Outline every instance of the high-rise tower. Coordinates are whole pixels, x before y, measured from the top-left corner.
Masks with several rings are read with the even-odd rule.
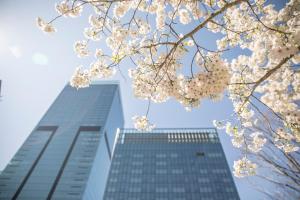
[[[221,145],[215,128],[201,128],[199,129],[155,129],[151,132],[142,132],[132,129],[125,129],[120,131],[114,150],[114,154],[104,196],[104,200],[226,200],[238,200],[239,197],[234,183]]]
[[[112,149],[117,128],[122,127],[124,122],[119,87],[117,83],[111,83],[92,84],[90,87],[77,90],[69,86],[66,86],[21,147],[1,174],[0,177],[0,199],[26,199],[30,200],[39,199],[71,199],[101,199],[104,192],[107,175],[108,175]]]

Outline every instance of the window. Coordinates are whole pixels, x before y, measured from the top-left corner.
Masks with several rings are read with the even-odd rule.
[[[196,155],[198,157],[204,157],[205,155],[205,153],[203,152],[197,152]]]
[[[212,189],[207,187],[201,187],[200,190],[200,192],[206,193],[207,192],[212,192]]]
[[[172,169],[172,173],[175,174],[183,174],[183,170],[181,169]]]
[[[164,187],[159,187],[161,188],[157,188],[154,190],[158,193],[167,193],[168,192],[168,188]]]
[[[116,188],[112,187],[108,187],[107,190],[107,192],[116,192]]]
[[[201,183],[208,183],[209,181],[209,179],[207,178],[201,177],[203,178],[198,178],[198,182]]]
[[[133,157],[136,158],[143,158],[145,156],[142,154],[133,154]]]
[[[156,174],[166,174],[167,172],[167,170],[165,169],[156,169]]]
[[[110,177],[109,182],[114,183],[118,181],[118,179],[116,178],[111,178]]]
[[[185,192],[185,191],[184,187],[174,187],[173,190],[173,192],[177,193],[181,193]]]
[[[156,154],[156,158],[166,158],[166,154]]]
[[[170,157],[171,155],[171,158],[177,158],[178,156],[178,154],[176,153],[171,153]]]
[[[130,182],[133,183],[141,183],[142,182],[141,178],[131,178]]]
[[[79,193],[71,192],[73,193],[69,192],[68,195],[77,196],[81,194]]]
[[[132,165],[137,165],[138,166],[143,165],[143,162],[141,161],[134,161],[133,160]]]
[[[134,169],[130,171],[132,172],[130,173],[135,174],[142,174],[142,169]]]
[[[231,187],[226,187],[225,190],[227,192],[234,192],[234,189]]]
[[[156,165],[160,166],[164,166],[168,164],[164,161],[159,161],[155,163],[157,164]]]
[[[82,186],[78,185],[75,185],[71,186],[71,188],[82,188]]]
[[[141,188],[139,187],[130,187],[129,190],[129,192],[136,193],[141,192]]]

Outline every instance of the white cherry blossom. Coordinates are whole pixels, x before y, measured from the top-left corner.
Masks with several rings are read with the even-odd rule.
[[[38,17],[36,20],[38,26],[43,32],[47,33],[51,33],[56,32],[56,28],[53,27],[51,23],[49,23],[45,22],[42,18]]]
[[[252,152],[256,153],[260,151],[265,144],[267,140],[265,139],[267,138],[263,138],[262,133],[258,132],[255,132],[250,135],[250,136],[252,139],[251,143],[248,147]]]
[[[90,76],[93,78],[106,78],[110,77],[114,75],[116,71],[114,68],[108,66],[101,60],[97,60],[97,61],[91,64],[90,71]]]
[[[237,148],[241,148],[244,143],[245,143],[244,132],[242,131],[235,131],[231,140],[233,146]]]
[[[225,129],[226,128],[226,124],[225,123],[221,121],[213,120],[213,125],[218,129]]]
[[[189,12],[185,9],[180,9],[179,12],[179,18],[181,23],[183,24],[187,24],[191,22],[191,18]]]
[[[104,25],[104,19],[102,18],[97,17],[99,16],[90,15],[89,18],[89,22],[91,26],[97,29],[101,29]]]
[[[83,40],[84,41],[79,41],[75,42],[74,46],[74,50],[77,54],[77,56],[81,58],[82,57],[84,57],[89,56],[90,52],[87,48],[87,41]]]
[[[102,49],[99,49],[99,48],[95,50],[95,57],[96,59],[100,59],[103,55],[103,53]]]
[[[99,32],[100,30],[93,27],[89,28],[85,28],[84,31],[84,36],[88,39],[90,39],[94,41],[98,41],[100,40],[100,36]]]
[[[137,116],[137,115],[132,118],[134,122],[134,125],[137,130],[144,131],[150,131],[156,126],[150,123],[149,122],[149,121],[146,116]]]
[[[67,1],[62,1],[62,2],[58,4],[56,2],[55,7],[56,11],[60,14],[66,17],[76,17],[80,16],[81,13],[83,8],[82,9],[82,5],[78,3],[76,4],[71,3]]]
[[[76,89],[87,87],[89,86],[91,79],[90,80],[90,75],[88,70],[82,70],[82,67],[80,66],[78,67],[77,67],[70,81],[70,85],[73,87],[78,88]]]
[[[293,142],[293,141],[295,138],[293,135],[285,131],[284,129],[280,128],[277,131],[275,136],[274,139],[275,144],[278,148],[283,150],[284,152],[289,153],[294,152],[299,150],[299,147],[294,145]]]
[[[251,176],[256,174],[256,170],[257,166],[256,164],[251,162],[247,157],[243,157],[243,158],[237,161],[234,161],[234,165],[233,166],[234,170],[233,173],[235,177],[241,178],[247,176]]]

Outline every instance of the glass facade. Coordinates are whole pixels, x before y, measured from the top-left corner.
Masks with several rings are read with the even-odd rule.
[[[26,200],[57,199],[102,199],[109,170],[112,149],[118,127],[123,127],[124,122],[119,87],[117,83],[96,83],[87,88],[77,90],[69,86],[66,86],[18,151],[7,166],[0,175],[0,199],[22,199]]]
[[[209,129],[155,129],[151,132],[140,132],[133,129],[125,129],[120,132],[114,149],[112,162],[105,191],[104,200],[207,200],[238,200],[239,197],[221,145],[216,130],[208,128]]]

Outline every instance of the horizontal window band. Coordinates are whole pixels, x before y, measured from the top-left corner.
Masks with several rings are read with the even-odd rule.
[[[101,127],[99,126],[81,126],[79,129],[80,133],[82,131],[100,131]]]

